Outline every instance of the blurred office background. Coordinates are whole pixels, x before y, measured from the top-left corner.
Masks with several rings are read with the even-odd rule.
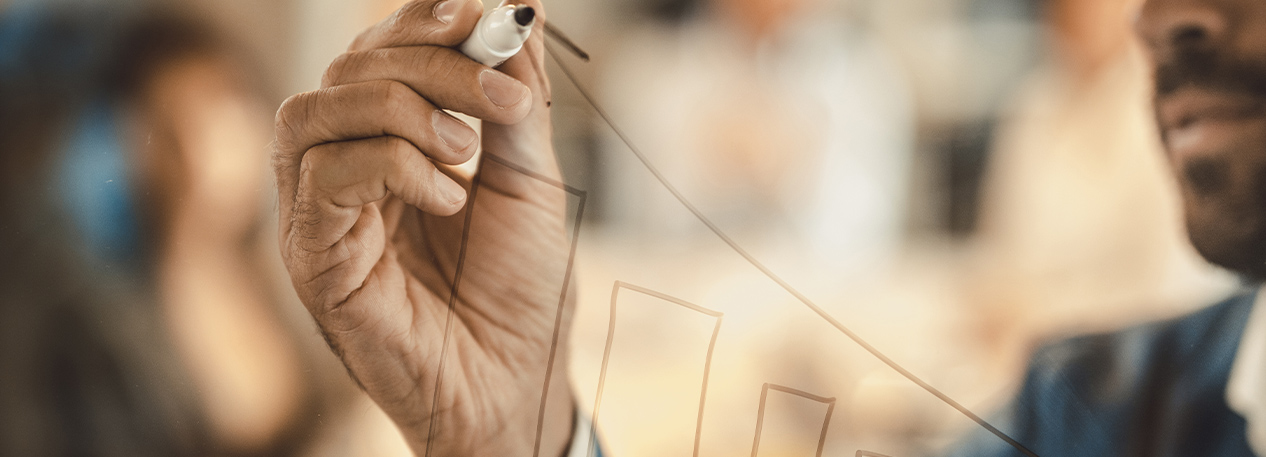
[[[1177,315],[1208,303],[1238,286],[1235,279],[1204,264],[1184,242],[1177,199],[1151,122],[1147,71],[1128,30],[1136,0],[546,0],[548,18],[594,57],[588,63],[558,55],[670,182],[744,248],[877,350],[985,418],[1012,394],[1030,352],[1045,340]],[[85,332],[74,325],[31,325],[66,315],[29,308],[76,301],[79,295],[114,297],[72,312],[112,344],[107,354],[142,354],[116,363],[140,374],[106,373],[108,379],[158,379],[128,396],[182,386],[144,410],[156,424],[192,412],[196,425],[169,427],[177,449],[209,443],[226,455],[408,455],[392,425],[352,386],[311,325],[276,260],[268,161],[272,111],[289,94],[316,89],[325,66],[362,30],[404,4],[402,0],[9,0],[0,2],[0,78],[4,78],[5,218],[2,247],[15,259],[50,259],[38,268],[6,266],[2,324],[13,352],[0,359],[0,396],[7,404],[0,453],[26,454],[54,435],[46,423],[17,416],[40,411],[42,394],[71,409],[94,402],[93,370],[77,371],[88,387],[46,388],[47,379],[12,374],[40,364],[39,352]],[[697,431],[704,456],[751,454],[765,382],[835,399],[822,455],[852,456],[859,449],[900,457],[934,455],[977,425],[875,358],[731,250],[662,187],[551,63],[557,150],[567,183],[590,192],[577,256],[579,291],[570,373],[584,416],[601,400],[598,430],[611,456],[689,455]],[[821,404],[774,391],[763,414],[759,456],[813,455],[827,412]],[[601,397],[598,390],[615,281],[629,282],[724,314],[711,361],[701,430],[695,429],[703,355],[714,323],[625,291],[617,322],[618,340]],[[47,55],[73,62],[101,60],[101,83]],[[35,61],[76,78],[50,79],[26,66]],[[121,319],[113,302],[135,303]],[[72,367],[96,362],[66,357]],[[110,441],[79,444],[101,450]]]

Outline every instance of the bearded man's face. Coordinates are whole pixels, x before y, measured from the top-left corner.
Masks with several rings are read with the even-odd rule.
[[[1187,229],[1194,246],[1208,261],[1260,279],[1266,279],[1266,0],[1149,0],[1141,11],[1136,26],[1150,54],[1155,75],[1155,109],[1167,154],[1182,189]]]

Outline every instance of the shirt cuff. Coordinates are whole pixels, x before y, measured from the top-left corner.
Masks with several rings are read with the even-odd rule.
[[[583,414],[577,409],[575,413],[574,427],[570,445],[566,457],[601,457],[602,453],[600,447],[594,442],[596,448],[592,456],[588,454],[592,435],[593,427],[591,419]]]

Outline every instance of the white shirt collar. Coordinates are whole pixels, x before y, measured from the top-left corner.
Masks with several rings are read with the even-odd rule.
[[[1243,416],[1247,422],[1246,432],[1248,442],[1255,455],[1262,457],[1266,457],[1266,288],[1259,289],[1234,359],[1226,392],[1226,400],[1231,409]]]

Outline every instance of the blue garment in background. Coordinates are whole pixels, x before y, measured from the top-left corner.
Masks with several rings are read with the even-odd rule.
[[[134,266],[139,257],[140,239],[138,218],[130,184],[130,162],[119,136],[114,96],[108,86],[109,65],[124,25],[137,6],[132,0],[71,0],[51,1],[16,0],[0,13],[0,87],[10,103],[31,105],[55,104],[69,111],[52,151],[36,151],[51,154],[56,160],[53,168],[51,196],[79,235],[80,243],[88,255],[108,265]]]
[[[1041,457],[1254,457],[1246,439],[1246,420],[1230,409],[1225,400],[1226,387],[1241,337],[1256,295],[1247,293],[1178,319],[1134,327],[1123,331],[1072,338],[1040,349],[1033,358],[1020,393],[1002,417],[991,423]],[[956,457],[1019,457],[1025,455],[987,431],[979,428],[950,455]]]
[[[138,224],[134,202],[131,196],[130,173],[128,158],[120,141],[113,109],[107,102],[99,100],[89,104],[71,126],[71,135],[63,153],[58,182],[63,202],[72,222],[80,233],[85,246],[97,257],[110,263],[135,261],[139,247]]]

